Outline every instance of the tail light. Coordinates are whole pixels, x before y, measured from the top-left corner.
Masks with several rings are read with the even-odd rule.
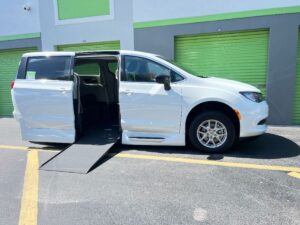
[[[11,83],[11,89],[15,88],[14,87],[15,82],[14,79]]]

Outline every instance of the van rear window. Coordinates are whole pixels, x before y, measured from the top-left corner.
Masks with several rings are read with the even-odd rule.
[[[26,79],[31,80],[41,79],[58,80],[70,80],[71,72],[71,57],[67,56],[54,56],[50,57],[33,57],[28,59],[26,71]]]

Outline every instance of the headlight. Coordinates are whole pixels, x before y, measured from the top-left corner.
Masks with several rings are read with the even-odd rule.
[[[257,102],[258,103],[263,101],[264,99],[263,95],[261,94],[263,93],[255,92],[240,92],[240,94],[241,94],[248,99],[254,102]]]

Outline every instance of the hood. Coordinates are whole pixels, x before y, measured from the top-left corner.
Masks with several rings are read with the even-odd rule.
[[[259,89],[251,85],[241,82],[227,79],[212,77],[203,78],[195,77],[202,84],[206,86],[217,87],[223,89],[227,89],[228,91],[232,91],[237,92],[244,91],[257,92],[261,92]]]

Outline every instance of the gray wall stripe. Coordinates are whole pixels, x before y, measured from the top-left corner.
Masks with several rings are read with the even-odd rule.
[[[41,51],[41,39],[39,38],[32,38],[30,39],[22,39],[18,40],[2,41],[0,43],[0,50],[7,49],[25,48],[30,47],[37,47],[39,51],[40,49]]]

